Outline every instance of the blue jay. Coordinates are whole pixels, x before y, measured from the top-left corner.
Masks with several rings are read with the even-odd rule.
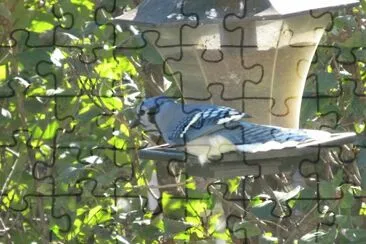
[[[159,96],[146,99],[137,107],[137,119],[131,126],[142,125],[147,132],[159,132],[167,143],[173,146],[180,146],[184,145],[188,153],[197,156],[200,163],[203,164],[210,161],[210,159],[219,157],[224,153],[234,151],[253,153],[288,148],[300,148],[324,143],[332,140],[332,133],[318,130],[292,129],[256,124],[244,121],[243,119],[250,117],[248,114],[240,112],[232,108],[207,104],[181,104],[170,98],[163,96]],[[341,133],[344,137],[354,136],[354,133]]]

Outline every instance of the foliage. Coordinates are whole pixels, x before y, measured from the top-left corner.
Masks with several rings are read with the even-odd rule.
[[[360,141],[360,149],[344,148],[340,159],[337,152],[325,155],[321,180],[309,176],[306,189],[289,190],[283,175],[276,189],[251,192],[252,198],[245,206],[226,200],[224,185],[214,183],[208,191],[200,186],[200,179],[187,178],[183,174],[172,186],[161,185],[161,206],[156,208],[149,206],[157,188],[150,185],[159,169],[154,162],[138,160],[136,148],[146,145],[147,137],[142,131],[128,129],[128,122],[133,119],[133,110],[144,90],[141,50],[122,50],[117,47],[130,41],[133,34],[127,26],[114,27],[110,22],[111,18],[134,6],[134,1],[82,0],[60,1],[8,0],[0,3],[0,128],[0,242],[29,243],[34,242],[47,243],[50,239],[63,243],[147,243],[225,240],[229,243],[244,240],[259,240],[265,243],[278,243],[281,236],[287,236],[287,240],[297,239],[300,244],[323,240],[325,244],[337,241],[341,243],[365,241],[365,203],[354,195],[364,195],[365,179],[366,141]],[[363,0],[362,5],[349,11],[339,13],[334,20],[334,26],[325,39],[323,44],[339,45],[343,55],[348,52],[357,55],[357,62],[352,62],[351,57],[343,57],[345,62],[339,62],[337,53],[325,48],[319,48],[312,70],[321,82],[320,93],[335,96],[320,100],[318,107],[310,100],[303,100],[302,122],[305,127],[318,128],[327,124],[338,130],[354,130],[361,135],[365,133],[365,87],[366,70],[363,51],[366,4]],[[229,194],[241,194],[243,178],[226,179]],[[318,185],[321,195],[335,200],[303,201],[295,199],[314,195]],[[311,93],[314,80],[309,79],[305,93]],[[345,159],[355,151],[359,155],[357,161]],[[278,205],[269,199],[270,194],[278,199]],[[281,217],[279,221],[271,215],[272,211]],[[294,215],[288,219],[289,208]],[[326,225],[334,220],[338,225]],[[196,198],[189,199],[184,196],[188,194]],[[246,181],[258,181],[247,177]],[[266,185],[267,178],[261,184]]]

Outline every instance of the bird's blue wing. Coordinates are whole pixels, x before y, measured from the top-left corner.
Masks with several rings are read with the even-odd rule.
[[[299,141],[297,142],[304,141],[310,137],[304,133],[300,130],[294,130],[277,127],[271,126],[261,125],[252,123],[244,122],[240,122],[239,126],[231,130],[227,130],[226,137],[229,137],[236,145],[245,144],[250,144],[265,143],[271,141],[282,143],[289,141]]]
[[[170,137],[171,139],[176,140],[184,137],[189,140],[211,133],[218,130],[224,129],[226,125],[232,123],[241,119],[246,115],[234,109],[226,107],[208,107],[210,108],[205,108],[187,115],[185,118],[178,122]]]

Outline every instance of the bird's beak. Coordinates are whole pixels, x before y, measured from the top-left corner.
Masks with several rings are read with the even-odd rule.
[[[252,118],[252,116],[246,113],[245,112],[243,118]]]
[[[139,118],[135,118],[137,119],[132,120],[129,125],[130,128],[134,128],[141,124]]]

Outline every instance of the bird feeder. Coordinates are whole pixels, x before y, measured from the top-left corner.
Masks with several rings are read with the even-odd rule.
[[[173,77],[179,88],[185,103],[209,103],[231,107],[249,114],[253,117],[250,122],[293,128],[298,128],[299,122],[302,96],[308,71],[317,46],[326,28],[332,21],[331,14],[325,12],[331,9],[359,3],[357,0],[314,0],[302,1],[280,0],[227,0],[223,1],[211,0],[202,1],[192,0],[145,0],[135,9],[116,18],[116,22],[138,26],[143,33],[143,38],[155,48],[164,60],[164,73]],[[160,158],[173,153],[166,148],[154,155]],[[152,158],[155,151],[146,151],[142,153],[143,157]],[[338,143],[343,143],[341,139]]]

